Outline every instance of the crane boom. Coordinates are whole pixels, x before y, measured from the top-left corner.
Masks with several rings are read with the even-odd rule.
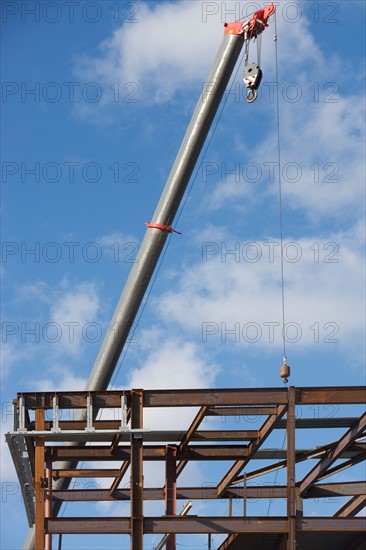
[[[164,189],[152,219],[147,228],[137,256],[117,306],[111,322],[111,328],[106,335],[95,362],[86,387],[87,390],[106,390],[110,381],[119,358],[164,246],[175,216],[218,108],[243,45],[243,37],[236,34],[224,35],[212,70],[206,82],[168,178]]]
[[[248,21],[225,24],[224,35],[212,68],[201,94],[152,219],[148,226],[137,256],[113,316],[110,327],[102,344],[86,386],[86,390],[106,390],[110,381],[124,345],[126,341],[164,246],[172,224],[209,131],[243,46],[243,42],[257,37],[266,28],[268,18],[275,10],[275,6],[272,4],[255,13]]]
[[[111,323],[103,342],[86,385],[85,391],[103,391],[107,389],[124,346],[141,304],[169,234],[172,230],[171,226],[173,222],[223,96],[243,46],[244,42],[256,37],[266,28],[268,19],[275,10],[275,5],[271,4],[245,21],[225,24],[224,35],[212,67],[201,94],[152,219],[147,225],[146,233],[114,313]],[[30,529],[22,547],[27,550],[32,550],[35,544],[34,527]],[[56,483],[55,489],[66,489],[72,480],[68,478],[60,478]],[[64,461],[59,464],[60,469],[76,468],[77,461]],[[61,505],[55,501],[51,514],[58,515]],[[82,418],[84,410],[79,417]]]

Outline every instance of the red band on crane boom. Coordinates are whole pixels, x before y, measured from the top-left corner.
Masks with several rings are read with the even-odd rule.
[[[145,222],[146,227],[150,228],[154,228],[166,231],[169,233],[175,232],[173,233],[181,234],[181,233],[175,230],[170,226],[165,225],[156,223],[149,222]]]

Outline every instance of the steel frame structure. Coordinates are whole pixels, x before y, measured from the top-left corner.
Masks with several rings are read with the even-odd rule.
[[[339,480],[338,473],[364,461],[366,457],[366,444],[363,437],[366,427],[366,413],[351,417],[299,418],[295,408],[300,405],[359,405],[365,403],[365,387],[328,387],[244,389],[150,390],[134,389],[126,391],[29,393],[18,394],[14,404],[15,421],[14,430],[6,435],[20,481],[29,524],[35,526],[35,550],[52,549],[52,534],[130,534],[131,550],[143,550],[144,534],[159,533],[165,536],[161,548],[176,550],[176,534],[228,534],[219,550],[253,548],[314,549],[333,540],[332,549],[342,548],[355,549],[366,546],[366,518],[357,515],[366,505],[366,490],[364,480],[345,482]],[[130,515],[126,517],[56,517],[52,512],[52,504],[74,501],[114,501],[130,501]],[[178,485],[179,475],[190,461],[232,461],[232,465],[215,485],[187,487]],[[143,420],[148,408],[189,408],[194,418],[186,430],[145,430]],[[228,516],[177,515],[177,501],[213,500],[222,498],[243,501],[242,513],[234,516],[230,505]],[[348,499],[334,515],[326,517],[306,517],[303,512],[303,500],[336,496]],[[284,516],[253,516],[247,513],[246,500],[253,499],[286,499],[288,513]],[[237,416],[260,420],[257,429],[200,429],[202,422],[209,417],[233,418]],[[110,489],[55,489],[54,479],[101,478],[110,478]],[[143,473],[144,463],[149,461],[160,462],[165,473],[165,484],[161,487],[144,487]],[[296,448],[297,431],[304,429],[322,429],[323,446],[307,449]],[[251,484],[251,480],[283,468],[287,469],[287,485]],[[268,449],[263,445],[274,430],[286,430],[286,448]],[[165,512],[163,516],[149,517],[144,515],[144,500],[165,501]],[[114,420],[100,420],[100,412],[113,410],[118,412]],[[307,461],[311,466],[304,475],[297,477],[296,466]],[[335,440],[329,436],[332,427],[343,433]],[[120,489],[120,483],[129,471],[129,486]],[[71,411],[71,419],[63,421],[61,411]],[[266,466],[259,468],[253,465],[256,460],[266,460]],[[93,467],[81,467],[79,461],[93,461]],[[111,461],[119,461],[120,468],[107,468]],[[330,475],[335,481],[323,482]],[[58,464],[71,466],[60,469]]]

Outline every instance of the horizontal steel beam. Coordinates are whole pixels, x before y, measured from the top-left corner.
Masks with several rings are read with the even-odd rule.
[[[286,486],[271,486],[249,485],[244,489],[243,487],[231,487],[225,490],[219,498],[215,487],[207,485],[198,487],[177,487],[176,491],[178,500],[200,500],[204,501],[208,500],[221,498],[226,499],[230,498],[237,499],[245,497],[249,499],[263,499],[286,498]],[[115,500],[130,501],[130,488],[117,489],[111,497],[110,489],[100,489],[91,489],[57,490],[53,490],[53,498],[65,501],[110,501]],[[344,483],[331,483],[312,486],[308,491],[307,498],[312,499],[324,497],[349,496],[356,496],[366,494],[366,482],[346,482]],[[144,500],[164,500],[165,496],[164,492],[164,488],[144,488],[143,495]]]
[[[326,417],[322,418],[296,418],[296,429],[302,429],[327,428],[346,428],[350,427],[357,421],[357,417]],[[242,413],[234,413],[235,408],[229,408],[223,407],[215,408],[211,407],[211,413],[204,416],[212,416],[225,417],[232,416],[239,420],[247,420],[249,423],[252,419],[247,417],[254,416],[254,417],[262,415],[272,414],[276,407],[268,407],[264,409],[267,413],[261,412],[255,412],[260,409],[252,407],[252,412]],[[121,420],[96,420],[93,424],[94,430],[113,430],[120,431]],[[82,430],[86,428],[86,421],[70,420],[66,421],[59,421],[59,429],[63,431],[72,430]],[[182,437],[182,431],[175,431],[171,430],[166,432],[172,440],[176,441]],[[207,439],[210,433],[209,431],[196,431],[199,435],[190,436],[188,440],[203,438]],[[274,429],[286,429],[286,420],[281,420]],[[53,426],[52,420],[45,422],[45,430],[52,430]],[[235,431],[226,430],[228,440],[232,434],[235,437]],[[34,430],[34,422],[30,422],[29,430]],[[124,432],[121,432],[121,436],[118,440],[123,441],[122,437]],[[245,433],[237,429],[237,434]],[[240,411],[249,409],[239,408]]]
[[[306,498],[311,498],[309,499],[324,497],[347,496],[362,495],[366,494],[366,481],[356,481],[354,482],[343,482],[327,483],[317,484],[310,487],[307,493]]]
[[[186,534],[225,533],[286,533],[288,525],[286,517],[221,517],[211,516],[207,517],[187,516],[171,516],[169,517],[145,517],[143,523],[144,534],[163,534],[167,533]],[[130,534],[130,517],[101,517],[61,518],[51,518],[45,520],[46,532],[53,534]],[[304,517],[297,521],[297,530],[304,532],[363,532],[365,528],[365,520],[361,517],[342,518],[334,517],[324,517],[318,518]]]
[[[63,446],[54,446],[47,448],[53,461],[76,458],[85,461],[122,461],[130,459],[130,447],[126,445],[122,446],[118,446],[112,455],[109,446],[97,445],[88,447],[80,446],[71,447]],[[186,446],[177,456],[177,460],[190,460],[194,461],[207,460],[232,460],[241,459],[249,454],[247,445],[197,445]],[[166,445],[144,445],[143,451],[144,455],[144,460],[165,460],[166,456]],[[286,459],[286,450],[274,449],[259,449],[251,459],[270,460]],[[342,453],[341,459],[355,458],[359,453],[366,451],[366,445],[358,443],[352,446]],[[307,459],[317,459],[316,450],[300,450],[296,451],[296,456],[308,455]],[[313,451],[315,457],[310,457]]]
[[[143,407],[173,407],[229,406],[278,405],[287,403],[287,388],[268,388],[264,389],[250,388],[242,389],[216,389],[178,390],[143,390]],[[91,395],[93,399],[93,405],[96,409],[107,408],[120,408],[121,396],[125,394],[129,407],[131,398],[131,391],[115,391],[67,392],[33,392],[18,394],[16,399],[23,398],[28,409],[42,408],[53,409],[53,397],[58,396],[58,409],[87,408],[87,397]],[[340,387],[317,387],[295,388],[296,398],[296,404],[363,404],[365,400],[365,389],[360,386]]]
[[[53,491],[53,498],[65,501],[110,501],[115,500],[130,501],[130,489],[117,489],[114,493],[112,498],[110,489],[88,489],[66,490],[57,490]],[[199,500],[204,501],[218,498],[215,487],[207,486],[199,487],[185,487],[177,488],[177,493],[176,498],[179,500]],[[286,487],[280,486],[249,486],[246,489],[245,497],[252,499],[286,498]],[[143,495],[144,500],[164,500],[165,497],[164,488],[144,488]],[[219,497],[223,499],[235,498],[233,499],[243,498],[243,487],[238,488],[228,489]]]

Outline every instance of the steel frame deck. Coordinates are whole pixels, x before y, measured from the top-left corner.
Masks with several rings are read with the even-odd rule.
[[[36,550],[52,549],[52,534],[95,534],[99,533],[130,534],[131,550],[143,550],[144,534],[160,534],[165,535],[161,548],[176,550],[176,534],[226,533],[227,537],[219,550],[259,547],[314,550],[314,540],[330,540],[337,535],[342,544],[339,548],[362,548],[366,541],[365,518],[358,515],[366,504],[365,480],[345,482],[340,479],[339,473],[364,461],[366,457],[366,413],[346,417],[337,415],[324,418],[299,418],[296,407],[310,405],[359,405],[365,403],[365,387],[348,387],[326,387],[250,389],[150,390],[134,389],[127,391],[27,393],[19,394],[14,402],[15,429],[6,436],[21,485],[29,524],[35,524]],[[130,515],[126,517],[57,517],[54,508],[64,501],[108,501],[112,500],[130,501]],[[213,485],[188,487],[179,485],[179,476],[190,461],[232,461],[231,467]],[[149,430],[144,429],[143,419],[147,409],[156,407],[175,408],[190,407],[193,419],[186,430]],[[228,516],[177,514],[177,501],[212,501],[223,498],[242,501],[242,515],[233,515],[231,506]],[[303,513],[303,500],[329,496],[347,497],[347,501],[330,517],[306,517]],[[247,514],[246,503],[250,498],[265,499],[286,499],[288,513],[282,517],[266,516],[257,517]],[[256,429],[200,429],[202,422],[209,417],[245,417],[254,425],[254,417],[258,423]],[[149,461],[159,461],[165,473],[165,485],[161,487],[144,487],[143,475],[144,463]],[[296,448],[296,434],[301,429],[321,430],[323,445],[306,449]],[[65,480],[87,478],[110,478],[110,489],[74,489]],[[282,449],[264,448],[264,443],[274,430],[286,430],[286,446]],[[287,470],[287,485],[260,483],[261,476],[283,468]],[[165,502],[165,514],[158,517],[144,516],[144,501],[157,500]],[[115,420],[99,420],[101,412],[114,409]],[[309,464],[308,471],[299,478],[295,468],[301,463]],[[78,465],[78,461],[93,461],[93,467],[87,468]],[[267,465],[257,468],[256,460],[265,460]],[[68,467],[58,468],[59,461],[68,461]],[[119,468],[108,467],[111,461],[121,463]],[[338,430],[336,440],[330,432],[334,428]],[[67,409],[70,419],[62,419]],[[130,483],[126,485],[127,471]],[[332,475],[332,481],[323,481]]]

